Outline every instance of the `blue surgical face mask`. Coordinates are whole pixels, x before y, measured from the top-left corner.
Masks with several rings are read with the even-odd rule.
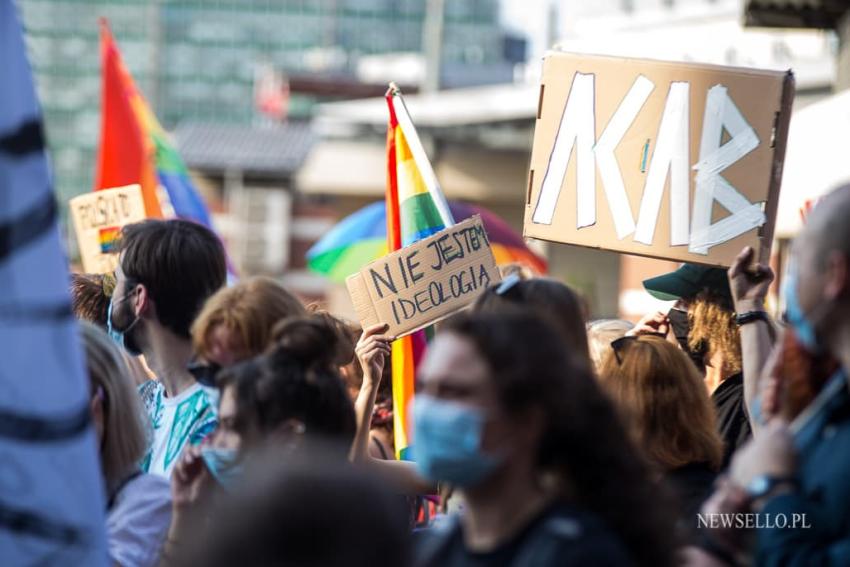
[[[204,446],[201,450],[201,456],[208,470],[219,484],[226,489],[231,489],[240,480],[243,475],[243,469],[242,465],[238,460],[238,451],[234,449],[224,448],[209,446]]]
[[[419,472],[432,482],[444,481],[461,488],[474,486],[484,481],[495,472],[504,459],[483,452],[481,447],[483,431],[486,420],[484,412],[464,404],[442,401],[427,395],[419,394],[414,398],[413,409],[415,436],[412,452]]]
[[[788,323],[793,329],[800,342],[807,350],[813,354],[819,353],[822,349],[817,337],[813,323],[804,312],[799,302],[798,281],[797,270],[792,268],[788,273],[784,290],[784,294],[786,309],[786,319]]]
[[[107,313],[107,331],[109,336],[123,349],[133,356],[137,356],[141,354],[137,349],[129,347],[126,343],[125,338],[125,334],[131,330],[135,326],[139,319],[138,316],[134,319],[126,329],[120,331],[115,328],[112,321],[113,309],[115,303],[115,295],[110,300]],[[118,300],[120,301],[125,299],[131,294],[127,294]]]

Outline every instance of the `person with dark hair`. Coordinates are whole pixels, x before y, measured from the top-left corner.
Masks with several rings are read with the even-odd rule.
[[[143,464],[143,471],[169,476],[185,444],[196,445],[216,427],[215,407],[210,394],[187,370],[192,354],[190,327],[207,298],[226,283],[226,268],[224,250],[217,236],[204,226],[184,220],[148,220],[122,228],[115,289],[109,306],[107,325],[112,338],[132,355],[142,354],[157,379],[141,385],[140,392],[153,428],[152,444]]]
[[[108,330],[108,320],[109,306],[116,282],[113,274],[86,274],[72,273],[70,289],[71,294],[72,310],[77,319],[91,323],[104,331]],[[122,349],[121,354],[136,385],[140,385],[150,380],[150,376],[140,357],[131,355]]]
[[[674,565],[673,522],[665,502],[665,491],[651,481],[648,469],[585,360],[563,348],[563,340],[548,324],[524,312],[498,314],[464,313],[447,320],[432,343],[418,375],[421,387],[414,400],[413,456],[419,470],[428,480],[450,482],[466,501],[462,515],[424,533],[416,553],[416,566],[514,565],[651,565],[661,567]]]
[[[735,312],[727,273],[724,269],[685,263],[676,271],[648,279],[643,282],[645,289],[657,299],[676,302],[667,314],[657,313],[646,316],[627,334],[636,335],[646,333],[670,333],[704,376],[704,381],[715,407],[718,430],[724,442],[722,469],[727,467],[735,450],[743,445],[751,436],[751,426],[745,400],[740,326],[756,321],[757,317]]]
[[[191,538],[184,549],[176,550],[175,566],[233,567],[265,567],[274,565],[308,567],[399,567],[410,564],[410,537],[402,504],[379,480],[367,472],[339,460],[337,451],[310,443],[294,455],[276,446],[253,458],[245,473],[246,479],[234,492],[226,494],[215,510],[209,527],[201,537]]]
[[[568,286],[553,279],[541,278],[523,279],[516,274],[512,274],[504,279],[501,283],[490,288],[475,301],[473,311],[484,313],[502,313],[518,310],[531,312],[551,325],[560,335],[563,341],[577,359],[588,364],[588,368],[593,368],[588,345],[585,307],[580,296]]]
[[[668,484],[677,500],[679,525],[684,535],[689,536],[696,530],[698,510],[712,492],[712,486],[721,464],[723,444],[716,427],[714,410],[700,375],[685,353],[670,342],[658,336],[642,335],[616,339],[603,362],[599,374],[603,386],[615,402],[637,443],[662,480]]]
[[[169,542],[184,541],[213,487],[231,490],[239,483],[249,452],[266,444],[279,444],[295,452],[305,440],[314,439],[330,443],[337,449],[340,462],[345,462],[355,434],[355,414],[338,368],[351,357],[350,341],[331,318],[322,314],[286,319],[274,331],[275,343],[267,353],[224,369],[217,375],[217,384],[221,392],[219,408],[219,427],[206,445],[187,448],[176,467],[172,481],[174,508]]]

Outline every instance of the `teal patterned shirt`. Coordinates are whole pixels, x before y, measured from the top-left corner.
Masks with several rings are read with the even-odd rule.
[[[174,398],[167,397],[163,386],[157,381],[151,380],[139,386],[139,391],[152,427],[149,450],[142,463],[142,471],[170,478],[173,468],[186,445],[197,445],[217,427],[216,393],[196,383]]]

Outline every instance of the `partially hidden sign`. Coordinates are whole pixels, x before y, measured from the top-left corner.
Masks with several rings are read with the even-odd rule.
[[[526,199],[524,236],[653,257],[728,267],[744,246],[751,245],[766,260],[771,245],[794,88],[792,73],[560,53],[545,57]]]
[[[111,273],[117,266],[117,244],[120,231],[124,225],[145,220],[145,208],[139,184],[124,187],[102,190],[81,195],[70,200],[70,207],[84,271],[88,273]]]
[[[399,338],[427,326],[452,314],[472,302],[491,285],[501,280],[488,237],[480,217],[476,215],[428,238],[390,254],[368,265],[347,279],[346,284],[354,306],[363,327],[386,322],[389,326],[388,334]]]

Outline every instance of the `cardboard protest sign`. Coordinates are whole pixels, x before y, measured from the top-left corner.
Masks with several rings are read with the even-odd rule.
[[[399,337],[409,334],[448,316],[472,302],[491,285],[499,281],[500,277],[485,229],[479,215],[441,231],[428,238],[390,254],[366,266],[359,272],[349,277],[346,282],[355,309],[364,328],[379,323],[389,323],[388,334]]]
[[[727,266],[745,245],[751,245],[765,260],[771,245],[794,87],[792,73],[715,66],[557,53],[545,58],[526,199],[524,236],[672,260]]]
[[[121,229],[124,225],[145,220],[145,210],[140,185],[131,185],[124,187],[97,191],[79,196],[70,200],[71,213],[75,228],[84,271],[88,273],[109,273],[117,267],[117,240]]]

